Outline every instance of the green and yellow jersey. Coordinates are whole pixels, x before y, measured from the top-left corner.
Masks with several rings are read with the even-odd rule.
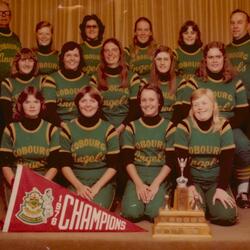
[[[226,51],[228,55],[231,62],[239,74],[239,78],[242,79],[243,82],[245,86],[247,93],[247,97],[249,101],[250,99],[250,35],[249,37],[246,41],[239,44],[231,43],[226,47]]]
[[[49,53],[43,53],[39,51],[35,51],[36,56],[37,56],[39,68],[39,74],[44,75],[48,75],[58,70],[59,68],[59,64],[58,51],[54,50]]]
[[[0,152],[6,152],[13,153],[16,159],[12,167],[16,167],[18,163],[21,164],[29,168],[37,171],[41,171],[45,170],[49,155],[53,151],[60,149],[59,136],[59,132],[58,128],[54,126],[50,123],[46,121],[42,120],[39,125],[35,130],[29,130],[24,127],[21,122],[12,123],[5,127],[2,138]]]
[[[188,81],[185,88],[182,93],[183,103],[190,104],[190,98],[193,91],[200,88],[211,89],[213,92],[215,94],[219,109],[221,115],[226,118],[231,118],[234,114],[234,108],[240,108],[247,107],[248,105],[245,87],[243,83],[240,79],[236,78],[229,82],[225,82],[222,80],[215,80],[209,77],[208,76],[208,81],[204,81],[199,78],[193,78]]]
[[[199,66],[200,62],[201,61],[203,57],[203,53],[201,48],[200,48],[194,52],[190,53],[186,51],[185,51],[180,47],[178,47],[175,51],[176,56],[177,60],[177,69],[181,77],[188,80],[190,78],[194,76],[196,71]]]
[[[13,59],[18,51],[21,49],[21,45],[20,41],[18,37],[15,33],[11,32],[9,34],[1,33],[0,31],[0,80],[2,80],[5,78],[10,77],[11,64]]]
[[[80,45],[82,49],[85,65],[83,68],[83,70],[86,74],[91,76],[92,74],[96,73],[98,65],[99,65],[100,61],[100,54],[102,46],[102,44],[95,46],[90,45],[88,42],[85,41],[81,44]]]
[[[172,123],[168,120],[161,118],[157,124],[153,125],[147,125],[141,118],[135,121],[134,121],[127,125],[125,130],[122,136],[122,149],[130,149],[134,150],[134,166],[154,167],[161,167],[166,164],[166,160],[165,155],[167,151],[174,151],[173,145],[174,141],[174,135],[175,129]]]
[[[175,140],[174,147],[182,149],[187,150],[191,158],[190,166],[191,168],[191,175],[195,183],[201,183],[216,182],[219,175],[220,168],[219,163],[219,158],[222,151],[235,148],[232,130],[230,125],[225,119],[221,120],[222,124],[221,128],[215,132],[212,127],[206,131],[204,131],[195,124],[191,118],[187,118],[178,124],[175,134]]]
[[[121,124],[128,114],[129,110],[129,100],[135,100],[140,87],[140,80],[139,75],[128,70],[128,87],[124,88],[120,87],[121,79],[120,75],[107,75],[106,82],[107,80],[108,90],[100,90],[103,97],[103,104],[102,109],[105,116],[108,121],[116,127],[117,127]],[[90,84],[95,87],[99,86],[98,85],[98,81],[97,74],[96,74],[91,77]]]
[[[65,77],[60,70],[46,77],[43,83],[42,91],[45,99],[45,103],[55,103],[57,106],[57,112],[60,117],[63,121],[68,121],[73,119],[77,117],[78,113],[77,108],[74,103],[74,99],[79,90],[85,86],[89,84],[89,77],[82,73],[79,77],[71,79]]]
[[[94,126],[90,127],[86,127],[81,124],[78,120],[79,119],[75,119],[70,122],[65,123],[61,132],[61,140],[62,152],[66,152],[71,154],[73,158],[73,169],[97,169],[106,167],[106,156],[119,153],[119,145],[118,136],[113,126],[107,122],[100,119]]]

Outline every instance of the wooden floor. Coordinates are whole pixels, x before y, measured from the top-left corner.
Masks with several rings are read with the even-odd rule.
[[[173,238],[167,237],[163,239],[158,239],[152,238],[152,226],[149,222],[143,221],[137,224],[149,231],[148,232],[138,233],[0,233],[0,250],[17,250],[21,249],[30,250],[64,250],[68,249],[73,250],[92,250],[90,249],[101,250],[136,250],[140,249],[147,250],[171,250],[169,249],[180,250],[193,249],[198,250],[207,249],[211,250],[222,249],[229,250],[233,249],[238,250],[242,249],[246,250],[250,249],[250,209],[243,210],[239,208],[239,221],[236,225],[229,227],[218,226],[209,224],[212,232],[212,238],[208,239],[190,238],[186,239],[182,238]]]

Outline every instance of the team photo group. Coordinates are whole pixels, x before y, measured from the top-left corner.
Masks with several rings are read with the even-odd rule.
[[[187,20],[179,29],[178,47],[174,48],[157,43],[154,37],[152,22],[145,16],[139,16],[134,24],[131,44],[124,48],[118,38],[112,37],[104,39],[106,25],[96,14],[84,15],[79,26],[82,42],[66,41],[58,52],[53,46],[54,28],[50,22],[42,20],[37,23],[35,30],[37,47],[33,48],[23,47],[18,36],[10,27],[12,12],[8,3],[0,0],[0,131],[1,137],[0,158],[1,174],[0,203],[5,211],[9,202],[18,164],[22,165],[74,192],[78,195],[120,215],[133,222],[145,220],[153,223],[165,201],[165,196],[169,195],[171,204],[176,184],[176,178],[182,174],[177,160],[183,159],[187,162],[183,173],[187,180],[190,204],[198,200],[205,213],[207,220],[214,224],[228,226],[238,223],[237,208],[250,209],[249,185],[250,175],[250,20],[249,13],[237,8],[230,15],[228,23],[231,33],[231,41],[228,45],[221,41],[211,41],[205,45],[202,41],[199,25],[192,20]]]

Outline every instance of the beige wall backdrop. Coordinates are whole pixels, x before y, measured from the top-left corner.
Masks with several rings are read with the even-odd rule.
[[[145,16],[152,20],[154,36],[157,43],[167,45],[173,48],[177,46],[178,35],[180,27],[185,21],[190,19],[195,21],[199,25],[204,43],[213,40],[219,40],[227,43],[230,41],[229,18],[231,11],[237,8],[243,9],[250,14],[250,0],[5,0],[10,3],[12,11],[12,18],[11,27],[19,36],[24,47],[32,47],[36,46],[35,37],[35,27],[38,22],[42,20],[46,20],[52,23],[54,27],[54,47],[59,50],[64,42],[71,40],[81,42],[79,26],[84,15],[89,14],[97,14],[102,20],[106,26],[105,33],[105,38],[113,36],[117,38],[126,46],[132,41],[134,24],[137,18],[141,16]]]

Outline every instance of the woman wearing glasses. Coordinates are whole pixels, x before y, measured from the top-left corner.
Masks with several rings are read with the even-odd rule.
[[[96,72],[97,67],[100,61],[100,55],[105,27],[100,19],[95,15],[86,15],[83,19],[82,23],[79,26],[81,33],[81,35],[83,42],[81,46],[83,52],[85,64],[83,70],[86,74],[91,75]]]

